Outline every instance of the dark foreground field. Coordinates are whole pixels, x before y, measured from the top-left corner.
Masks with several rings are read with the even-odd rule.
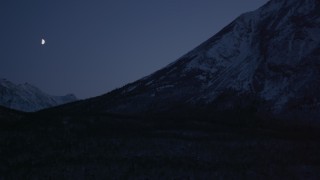
[[[305,129],[275,129],[229,125],[217,122],[188,119],[165,119],[143,118],[139,119],[107,116],[52,116],[28,115],[27,117],[17,120],[0,120],[0,179],[133,179],[320,179],[320,143],[317,131]]]

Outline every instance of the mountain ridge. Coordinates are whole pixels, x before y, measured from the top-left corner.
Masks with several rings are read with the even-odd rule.
[[[290,1],[286,0],[271,0],[263,6],[255,11],[242,14],[219,32],[197,47],[169,65],[152,74],[125,86],[98,97],[86,100],[64,108],[75,111],[79,108],[83,112],[95,112],[135,114],[150,112],[157,112],[170,111],[178,107],[189,106],[193,107],[204,106],[217,106],[221,109],[236,108],[245,108],[253,105],[258,111],[269,112],[278,116],[290,118],[300,115],[302,117],[308,114],[309,119],[318,119],[320,108],[320,96],[316,93],[320,88],[317,82],[320,78],[318,57],[320,48],[319,44],[320,40],[320,22],[319,1],[313,0]],[[245,103],[245,98],[251,99],[260,105]],[[220,99],[221,95],[225,96],[229,94],[228,102]]]
[[[68,94],[64,96],[55,96],[49,95],[45,93],[38,88],[28,83],[20,84],[17,85],[5,79],[0,79],[0,105],[13,109],[28,112],[32,112],[51,107],[71,102],[78,100],[73,94]]]

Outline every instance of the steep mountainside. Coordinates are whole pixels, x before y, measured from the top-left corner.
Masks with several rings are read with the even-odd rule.
[[[211,38],[196,48],[168,66],[144,78],[101,96],[63,107],[66,110],[86,112],[132,113],[151,112],[158,112],[172,110],[178,107],[187,106],[195,107],[202,106],[214,106],[224,109],[240,108],[246,106],[254,106],[257,110],[288,117],[300,115],[310,119],[317,119],[320,113],[320,65],[320,0],[271,0],[267,4],[255,11],[243,14]],[[255,104],[252,102],[260,102]]]
[[[29,112],[35,111],[67,103],[72,102],[78,100],[75,96],[71,94],[64,96],[52,96],[47,94],[43,92],[37,88],[27,83],[23,84],[17,85],[5,79],[0,79],[0,105],[13,109]]]

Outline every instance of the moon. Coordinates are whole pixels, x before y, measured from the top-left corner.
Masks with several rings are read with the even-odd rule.
[[[41,41],[41,45],[45,45],[46,42],[45,39],[42,39]]]

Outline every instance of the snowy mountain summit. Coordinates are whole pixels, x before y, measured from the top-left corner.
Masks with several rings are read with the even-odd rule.
[[[241,108],[247,106],[253,106],[259,111],[264,111],[283,116],[303,116],[307,115],[311,118],[317,118],[320,113],[320,9],[320,0],[272,0],[255,11],[243,14],[215,35],[199,46],[174,62],[162,69],[144,78],[101,96],[80,102],[76,106],[88,111],[119,113],[161,112],[183,106],[193,107],[206,106],[214,106],[223,109]]]
[[[43,92],[37,88],[27,83],[17,85],[5,79],[0,79],[0,105],[13,109],[22,111],[31,112],[63,104],[75,101],[78,99],[74,95],[70,94],[63,96],[52,96],[47,94]]]

